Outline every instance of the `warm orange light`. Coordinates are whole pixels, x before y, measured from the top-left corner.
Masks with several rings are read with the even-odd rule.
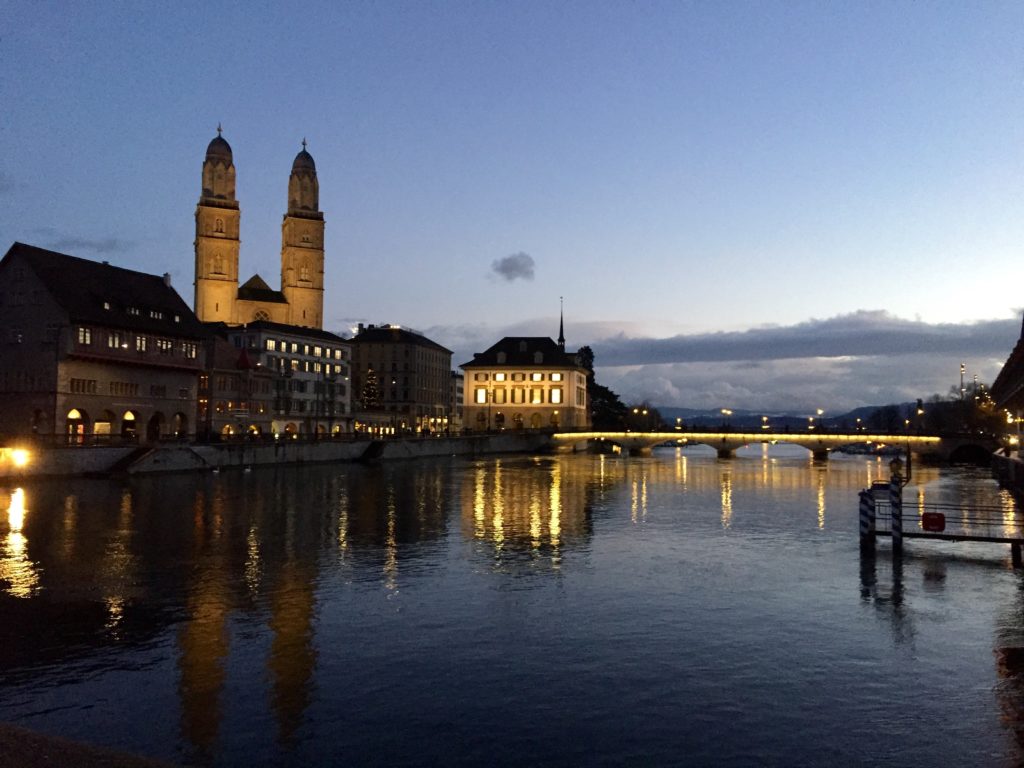
[[[15,467],[22,468],[28,465],[31,457],[29,451],[22,449],[13,449],[10,453],[12,463]]]

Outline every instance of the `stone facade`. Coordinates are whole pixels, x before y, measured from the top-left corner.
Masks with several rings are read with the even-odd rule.
[[[195,260],[195,312],[201,321],[238,325],[260,320],[318,329],[323,328],[324,218],[319,209],[319,190],[315,164],[304,145],[294,160],[289,180],[287,210],[282,225],[281,290],[273,290],[258,274],[239,286],[240,230],[240,211],[235,189],[236,172],[231,148],[219,132],[209,144],[202,170],[202,191],[196,211]]]

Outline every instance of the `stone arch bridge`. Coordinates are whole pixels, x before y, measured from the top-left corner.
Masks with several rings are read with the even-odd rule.
[[[1000,447],[999,441],[991,436],[969,435],[940,435],[821,432],[676,432],[568,432],[554,433],[551,438],[556,450],[580,450],[595,442],[604,442],[616,445],[634,455],[648,455],[654,446],[669,443],[678,445],[701,444],[714,448],[722,459],[732,457],[737,449],[751,444],[770,443],[784,443],[802,446],[810,451],[815,458],[826,458],[831,450],[854,444],[866,444],[896,446],[908,449],[916,454],[940,460],[975,460],[982,455],[989,455]]]

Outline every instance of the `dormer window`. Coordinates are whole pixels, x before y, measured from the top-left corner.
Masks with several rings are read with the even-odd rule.
[[[107,301],[103,301],[103,306],[104,310],[110,310],[111,308],[111,304]]]
[[[135,307],[130,307],[129,305],[126,309],[127,314],[135,316],[140,316],[141,312],[139,308]]]
[[[150,310],[149,316],[154,319],[163,319],[163,313],[159,311],[155,310]]]

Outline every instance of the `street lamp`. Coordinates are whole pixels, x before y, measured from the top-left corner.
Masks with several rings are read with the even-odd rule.
[[[767,416],[762,416],[762,424],[761,426],[762,430],[767,430],[769,429],[768,418]]]
[[[731,418],[730,418],[733,413],[731,409],[726,408],[722,408],[721,412],[725,418],[725,428],[731,428]]]

